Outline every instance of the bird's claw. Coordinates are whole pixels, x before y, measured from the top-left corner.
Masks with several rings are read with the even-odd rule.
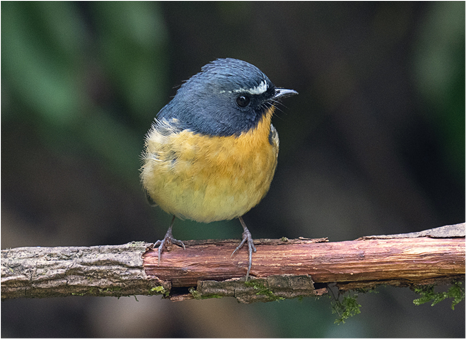
[[[164,247],[169,244],[169,243],[178,245],[183,247],[183,249],[186,249],[184,243],[181,241],[174,238],[172,234],[172,228],[175,217],[174,216],[171,224],[163,240],[157,240],[154,244],[154,248],[158,246],[158,263],[160,266],[161,256]]]
[[[248,279],[252,264],[252,252],[256,252],[256,248],[254,244],[254,241],[250,232],[247,228],[242,219],[240,217],[240,221],[243,227],[244,231],[242,234],[242,240],[241,242],[233,252],[231,256],[232,257],[237,251],[243,247],[246,242],[247,242],[248,248],[248,268],[246,276],[246,282]]]

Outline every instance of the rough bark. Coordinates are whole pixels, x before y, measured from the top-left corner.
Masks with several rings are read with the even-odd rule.
[[[146,244],[142,242],[134,242],[123,245],[115,246],[69,247],[27,247],[1,250],[2,279],[1,277],[2,299],[19,298],[24,297],[29,298],[52,297],[76,295],[115,296],[141,294],[146,294],[141,292],[161,285],[157,279],[148,279],[143,268],[142,254],[146,251]]]
[[[229,240],[185,241],[186,250],[174,245],[163,251],[160,266],[157,253],[148,243],[136,242],[118,246],[17,248],[2,250],[2,299],[64,296],[77,295],[110,296],[145,295],[161,294],[175,301],[195,298],[199,299],[215,297],[232,296],[243,302],[264,301],[325,294],[327,284],[334,283],[342,290],[374,287],[380,284],[399,286],[411,286],[452,281],[465,278],[465,224],[457,224],[420,232],[385,236],[368,236],[353,241],[329,242],[325,239],[263,239],[255,241],[258,252],[254,253],[250,281],[244,282],[247,265],[247,251],[243,250],[231,257],[238,241]]]

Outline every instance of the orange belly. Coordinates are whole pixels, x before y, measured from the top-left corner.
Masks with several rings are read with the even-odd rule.
[[[269,139],[273,106],[254,129],[236,136],[221,137],[217,136],[210,137],[185,130],[177,133],[163,134],[156,128],[151,129],[146,140],[146,150],[141,175],[143,186],[151,197],[163,210],[178,217],[191,219],[200,222],[208,222],[233,219],[241,216],[258,204],[268,191],[276,168],[278,152],[278,137],[276,132],[273,133],[272,144]]]

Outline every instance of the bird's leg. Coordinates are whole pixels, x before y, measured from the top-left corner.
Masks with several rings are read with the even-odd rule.
[[[185,246],[183,242],[174,238],[173,237],[172,232],[172,228],[175,220],[175,216],[173,216],[171,223],[167,232],[163,240],[158,240],[158,241],[154,243],[154,247],[159,246],[158,251],[158,264],[160,265],[161,256],[164,246],[168,243],[176,244],[182,246],[185,250]]]
[[[244,230],[242,234],[242,240],[238,247],[234,250],[231,256],[233,256],[238,250],[242,248],[246,241],[248,245],[248,253],[249,257],[248,264],[248,268],[246,276],[246,282],[248,280],[250,271],[252,264],[252,251],[256,252],[256,248],[255,248],[251,233],[250,232],[246,226],[242,218],[243,217],[239,217],[239,220]]]

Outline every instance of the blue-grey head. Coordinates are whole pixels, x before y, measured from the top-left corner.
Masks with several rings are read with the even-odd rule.
[[[169,121],[174,118],[178,119],[179,127],[183,129],[189,129],[196,133],[219,136],[237,135],[257,126],[263,116],[277,100],[298,93],[293,90],[276,88],[266,75],[253,65],[237,59],[226,58],[216,60],[204,66],[201,71],[185,82],[178,90],[174,98],[159,112],[158,119],[165,119]]]

